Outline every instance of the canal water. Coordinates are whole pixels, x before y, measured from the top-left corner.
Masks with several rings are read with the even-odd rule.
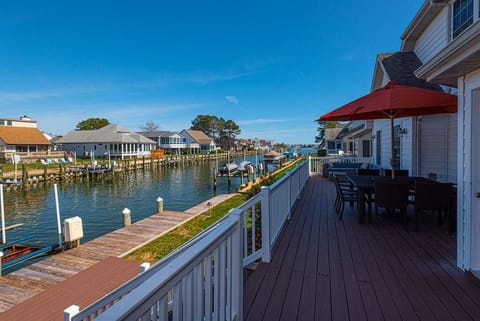
[[[157,168],[120,173],[102,178],[72,182],[58,182],[59,203],[62,223],[66,218],[80,216],[83,222],[84,236],[81,242],[85,242],[122,227],[122,212],[123,208],[130,208],[132,215],[132,223],[156,213],[156,199],[161,196],[164,200],[164,209],[169,210],[183,211],[196,205],[218,194],[234,192],[240,184],[240,178],[236,177],[232,178],[232,183],[229,190],[227,178],[218,178],[216,192],[213,188],[213,176],[215,161],[211,161],[183,167]],[[14,240],[34,233],[35,237],[28,244],[50,245],[57,242],[58,238],[53,184],[42,184],[4,191],[6,220],[7,227],[21,222],[23,226],[7,231],[7,241]],[[245,158],[256,165],[256,156],[250,156]],[[225,160],[219,160],[220,167]],[[235,160],[238,164],[243,158]]]

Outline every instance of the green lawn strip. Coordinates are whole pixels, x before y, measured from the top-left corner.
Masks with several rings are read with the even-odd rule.
[[[248,195],[243,194],[239,194],[215,206],[210,210],[198,216],[167,233],[129,254],[126,258],[141,262],[148,262],[152,263],[157,261],[165,256],[207,228],[228,214],[229,210],[238,207],[248,199]]]
[[[228,214],[231,209],[238,207],[248,200],[253,195],[250,193],[248,194],[239,194],[217,205],[210,210],[177,227],[173,230],[159,237],[151,242],[127,255],[127,258],[137,261],[141,263],[145,262],[154,263],[167,255],[197,235]],[[284,176],[286,172],[292,170],[301,163],[303,159],[299,159],[267,179],[261,185],[270,185],[280,178]],[[257,188],[256,192],[260,191]]]

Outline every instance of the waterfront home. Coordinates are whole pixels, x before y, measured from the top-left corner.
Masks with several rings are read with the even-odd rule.
[[[149,157],[152,150],[156,147],[156,142],[142,135],[117,124],[111,124],[96,130],[83,130],[79,131],[75,130],[68,133],[57,141],[63,151],[75,152],[77,156],[82,157],[94,156],[101,157],[107,157],[107,156],[119,158]]]
[[[342,152],[342,140],[338,139],[339,133],[340,134],[344,127],[343,125],[337,125],[336,127],[332,128],[325,128],[324,134],[325,146],[327,153],[328,154],[330,155],[334,154],[338,154],[341,150]]]
[[[186,139],[177,132],[165,131],[153,131],[155,132],[141,133],[141,134],[150,139],[151,139],[157,143],[157,147],[163,149],[168,153],[177,155],[182,153],[183,150],[188,149],[199,149],[199,145],[197,144],[192,145],[185,142]]]
[[[457,178],[458,192],[457,223],[458,227],[457,248],[457,265],[466,270],[480,270],[480,125],[480,58],[480,0],[466,0],[445,1],[426,1],[412,21],[402,36],[402,51],[414,51],[422,62],[415,72],[416,76],[434,84],[443,85],[458,88],[457,142],[452,144],[457,147]]]
[[[0,118],[0,126],[19,127],[37,128],[37,121],[33,120],[27,116],[22,116],[18,119],[2,118]]]
[[[188,129],[184,129],[179,134],[185,138],[185,143],[189,145],[191,150],[195,152],[208,153],[212,151],[216,150],[216,145],[214,140],[206,135],[205,133],[201,131]],[[198,143],[198,149],[195,149],[195,147]]]
[[[10,154],[19,153],[27,153],[44,151],[48,151],[50,143],[46,137],[41,132],[37,127],[30,127],[7,125],[0,125],[0,152],[3,159],[8,159]]]
[[[325,144],[325,148],[328,155],[335,155],[339,154],[352,156],[371,157],[371,133],[372,121],[354,121],[346,124],[337,124],[337,126],[333,128],[325,128],[324,136]]]
[[[438,181],[449,182],[456,182],[457,174],[457,113],[441,114],[398,118],[394,120],[394,140],[395,162],[397,169],[406,169],[413,175],[435,177]],[[414,50],[406,52],[384,53],[377,56],[371,91],[381,88],[389,82],[394,80],[397,84],[444,92],[453,92],[452,88],[430,83],[416,77],[414,72],[423,64]],[[389,119],[373,120],[373,129],[374,140],[373,157],[377,166],[383,168],[389,168],[391,155],[390,124]]]

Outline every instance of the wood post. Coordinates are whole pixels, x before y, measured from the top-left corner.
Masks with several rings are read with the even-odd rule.
[[[123,217],[123,225],[124,227],[132,225],[131,224],[131,211],[127,208],[126,208],[122,211]]]
[[[163,213],[163,198],[159,197],[157,199],[157,213],[159,214]]]

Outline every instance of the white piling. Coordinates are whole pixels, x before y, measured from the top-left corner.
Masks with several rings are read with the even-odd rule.
[[[3,188],[3,184],[0,184],[0,203],[1,219],[2,237],[2,243],[6,244],[6,231],[5,218],[4,205]]]
[[[75,315],[76,316],[80,311],[79,306],[75,305],[71,305],[71,306],[64,310],[64,321],[71,321]]]
[[[140,273],[144,273],[146,271],[150,268],[151,264],[147,262],[145,262],[141,264],[140,267]]]
[[[62,233],[60,217],[60,213],[58,197],[58,191],[57,184],[54,184],[55,203],[56,207],[57,226],[58,232],[58,243],[60,248],[62,245],[61,235]]]
[[[132,225],[131,224],[131,211],[127,208],[126,208],[122,211],[123,217],[123,225],[124,227]]]
[[[163,212],[163,198],[159,197],[157,199],[157,213],[159,213],[159,214]]]

